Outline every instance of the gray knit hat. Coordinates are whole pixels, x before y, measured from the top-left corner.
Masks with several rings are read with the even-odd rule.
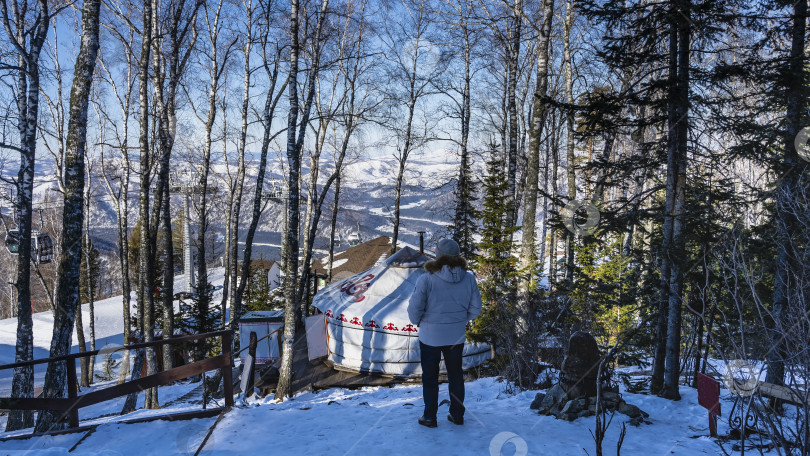
[[[436,256],[439,257],[443,256],[454,257],[460,256],[460,249],[459,245],[456,241],[449,239],[441,239],[438,243],[436,251]]]

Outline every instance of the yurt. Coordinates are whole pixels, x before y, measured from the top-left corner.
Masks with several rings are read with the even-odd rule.
[[[409,247],[404,247],[395,254],[367,270],[326,287],[315,296],[313,306],[324,313],[328,359],[338,369],[375,373],[400,377],[421,376],[418,328],[410,323],[407,312],[408,303],[418,278],[426,273],[422,268],[429,257]],[[463,352],[463,367],[467,369],[478,365],[489,359],[491,348],[487,345],[466,343]]]

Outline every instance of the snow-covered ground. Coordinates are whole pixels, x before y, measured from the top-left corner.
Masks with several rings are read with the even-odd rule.
[[[535,414],[528,406],[536,392],[504,393],[504,384],[493,378],[484,378],[467,384],[465,425],[457,426],[444,420],[448,405],[440,406],[438,429],[429,429],[418,425],[416,420],[422,411],[421,386],[371,387],[358,390],[333,389],[300,394],[279,404],[269,398],[253,400],[237,406],[214,429],[201,454],[222,455],[279,454],[377,454],[405,452],[415,454],[457,455],[488,454],[594,455],[595,451],[591,431],[595,425],[594,417],[569,422]],[[624,393],[624,399],[650,413],[651,424],[628,426],[621,454],[633,456],[721,454],[719,447],[708,435],[706,410],[697,404],[697,394],[693,389],[682,387],[682,401],[674,402],[653,396]],[[136,424],[105,423],[80,443],[71,454],[140,455],[194,454],[215,418],[176,422],[159,421]],[[42,437],[19,441],[0,442],[0,455],[19,454],[12,451],[37,450],[37,454],[66,454],[84,435],[80,433],[56,437]],[[617,413],[608,431],[604,446],[606,454],[614,454],[621,423],[628,418]],[[441,386],[441,398],[447,398],[446,384]],[[728,432],[726,425],[720,422],[720,433]]]
[[[118,296],[96,302],[94,306],[96,345],[96,349],[101,349],[108,345],[123,345],[123,296]],[[51,311],[46,311],[33,314],[34,359],[48,358],[53,328],[53,315]],[[17,323],[17,318],[0,319],[0,364],[8,364],[15,362],[15,354]],[[2,370],[0,374],[0,396],[10,396],[13,370]],[[222,284],[224,280],[224,268],[215,268],[210,270],[209,280],[215,287]],[[89,346],[89,330],[90,322],[89,305],[85,304],[82,308],[85,333],[88,337],[87,342]],[[46,364],[35,366],[35,386],[40,386],[44,379]],[[175,290],[181,290],[184,285],[184,276],[180,275],[175,277]],[[73,331],[71,353],[79,352],[75,330]],[[132,315],[135,316],[135,295],[133,292],[130,304]],[[218,303],[221,298],[221,290],[216,290],[213,301]],[[96,364],[96,373],[102,368],[100,358]],[[5,427],[5,417],[0,417],[0,426]]]
[[[358,390],[335,389],[300,393],[293,398],[279,403],[270,398],[241,401],[216,427],[201,453],[217,455],[266,454],[353,454],[398,452],[451,455],[486,454],[529,454],[574,455],[595,454],[591,431],[596,424],[592,417],[569,422],[538,415],[528,408],[536,392],[506,393],[506,384],[493,378],[484,378],[467,384],[465,425],[460,427],[443,420],[448,405],[440,407],[438,430],[418,426],[416,420],[422,411],[421,385],[402,385],[391,388],[377,387]],[[99,424],[98,428],[83,440],[70,454],[103,455],[153,455],[194,454],[216,418],[210,418],[176,422],[157,421],[137,424],[121,424],[119,414],[124,398],[119,398],[80,410],[81,424]],[[682,401],[674,402],[652,396],[624,392],[624,399],[649,413],[651,424],[628,426],[622,455],[721,454],[716,441],[708,437],[707,411],[697,404],[697,391],[687,387],[681,387]],[[140,410],[128,415],[126,419],[201,409],[200,382],[177,384],[159,389],[160,410]],[[78,433],[0,442],[0,456],[21,454],[54,455],[65,454],[86,435]],[[122,343],[121,296],[96,303],[96,331],[99,346]],[[50,343],[53,320],[49,311],[34,315],[35,357],[46,357]],[[13,362],[16,326],[16,319],[0,320],[0,363]],[[614,454],[620,426],[628,417],[617,414],[608,432],[604,447],[607,454]],[[11,387],[11,372],[0,372],[0,395],[8,395]],[[211,279],[214,284],[222,283],[222,269],[213,269]],[[723,389],[723,410],[731,410],[730,394]],[[721,434],[728,433],[728,427],[721,417],[719,428]],[[44,369],[42,365],[36,372],[38,386],[42,381]],[[89,325],[89,309],[84,305],[85,326]],[[447,385],[441,385],[441,396],[447,398]],[[0,417],[0,430],[5,427],[5,417]],[[181,286],[183,277],[177,277],[177,287]],[[107,384],[99,383],[93,389],[102,388]],[[102,367],[99,359],[96,372]]]

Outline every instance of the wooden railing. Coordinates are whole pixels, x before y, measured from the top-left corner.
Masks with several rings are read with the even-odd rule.
[[[132,344],[123,346],[118,350],[132,350],[211,338],[221,337],[222,351],[221,355],[199,361],[126,382],[121,384],[79,395],[76,372],[76,359],[91,357],[103,352],[110,353],[109,349],[98,350],[71,354],[58,357],[0,365],[0,371],[20,367],[62,361],[66,362],[68,398],[14,398],[0,397],[0,409],[17,410],[47,410],[63,412],[62,419],[67,415],[70,428],[79,427],[79,409],[112,399],[160,386],[167,385],[176,381],[221,368],[223,377],[225,406],[229,407],[233,406],[232,351],[232,329],[207,333],[170,338],[163,340]]]

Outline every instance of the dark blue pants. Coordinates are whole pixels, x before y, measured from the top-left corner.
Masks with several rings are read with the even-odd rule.
[[[465,409],[463,405],[465,391],[462,366],[462,358],[463,344],[443,346],[430,346],[420,342],[422,374],[423,394],[425,407],[424,416],[430,419],[436,419],[438,407],[439,381],[439,367],[442,354],[444,358],[449,383],[450,403],[450,414],[455,418],[459,419],[463,418]]]

